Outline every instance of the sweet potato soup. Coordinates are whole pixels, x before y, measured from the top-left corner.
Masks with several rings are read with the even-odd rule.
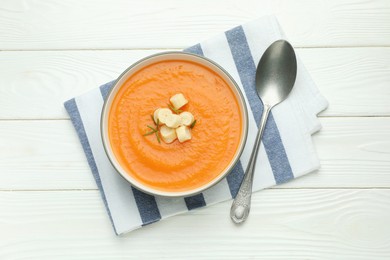
[[[241,112],[236,97],[226,82],[216,73],[201,65],[187,61],[172,60],[158,62],[143,68],[128,79],[119,90],[114,99],[108,117],[108,133],[111,147],[116,158],[126,172],[143,184],[154,189],[169,192],[179,192],[199,188],[214,179],[227,167],[234,157],[239,145],[242,131]],[[192,139],[182,143],[177,140],[171,143],[158,142],[156,135],[144,135],[149,130],[146,125],[153,125],[152,114],[159,107],[167,107],[170,97],[180,92],[190,101],[182,109],[191,112],[197,121],[195,125],[191,130]]]

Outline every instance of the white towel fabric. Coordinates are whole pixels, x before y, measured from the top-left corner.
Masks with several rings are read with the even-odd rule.
[[[255,139],[262,110],[262,103],[255,93],[255,73],[256,67],[262,55],[268,46],[278,39],[286,39],[275,17],[271,16],[261,18],[217,35],[210,39],[184,50],[206,56],[218,63],[229,72],[239,85],[246,99],[249,113],[249,129],[247,143],[239,162],[229,175],[215,186],[197,195],[185,198],[169,198],[147,195],[130,186],[115,170],[109,161],[104,151],[100,136],[100,117],[104,99],[113,83],[113,81],[66,102],[65,106],[82,143],[83,148],[115,230],[116,234],[122,234],[159,220],[184,212],[230,199],[236,194],[249,158]],[[311,140],[311,135],[320,129],[320,124],[316,115],[327,107],[327,101],[322,96],[298,57],[298,70],[296,82],[293,90],[287,99],[273,109],[267,123],[260,150],[253,186],[254,191],[285,182],[313,171],[319,168],[320,164]],[[226,214],[230,211],[227,207]]]

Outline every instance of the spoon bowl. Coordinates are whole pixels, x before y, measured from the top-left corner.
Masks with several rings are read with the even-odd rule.
[[[256,91],[262,102],[264,108],[255,142],[244,177],[239,190],[234,200],[230,211],[230,215],[233,221],[238,224],[244,222],[248,217],[250,209],[252,189],[253,177],[255,169],[258,151],[269,113],[272,108],[287,98],[293,87],[295,82],[297,70],[297,65],[295,53],[293,48],[286,40],[278,40],[269,46],[261,58],[256,71]]]
[[[296,57],[292,46],[286,40],[280,40],[273,43],[264,53],[258,65],[256,73],[256,91],[263,103],[263,104],[267,104],[272,107],[285,100],[293,88],[296,77],[297,70],[296,61]]]

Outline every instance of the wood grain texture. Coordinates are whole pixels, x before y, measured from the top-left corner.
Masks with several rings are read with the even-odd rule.
[[[4,190],[45,189],[97,189],[76,134],[69,120],[27,121],[21,121],[0,121],[0,189]],[[320,118],[324,128],[314,136],[315,146],[318,152],[322,167],[319,172],[301,178],[275,188],[328,187],[381,187],[390,188],[390,118]]]
[[[56,0],[45,1],[3,0],[0,10],[0,50],[47,49],[119,49],[142,48],[181,48],[194,44],[215,34],[264,15],[276,14],[282,26],[294,45],[303,46],[390,46],[390,3],[386,0],[365,1],[347,0],[316,1],[294,0],[253,0],[233,1],[219,0],[215,1],[201,0],[184,2],[179,0],[163,1],[146,0],[142,1],[111,0],[99,1]]]
[[[98,191],[0,192],[0,203],[2,207],[0,214],[0,258],[6,260],[28,259],[32,260],[59,259],[139,259],[141,255],[143,259],[386,259],[390,258],[390,224],[390,190],[267,190],[254,194],[250,218],[243,226],[235,226],[228,217],[230,201],[168,219],[120,237],[115,237]]]
[[[307,49],[297,50],[299,54],[312,77],[317,84],[321,92],[329,101],[329,108],[322,113],[321,116],[390,116],[390,48],[352,48],[348,49],[342,48],[322,48],[320,49]]]
[[[89,188],[97,188],[80,143],[73,127],[69,120],[63,121],[4,121],[0,122],[0,175],[2,180],[0,185],[1,189],[36,189],[36,187],[51,189],[55,189],[74,188],[78,189]]]
[[[69,118],[63,106],[64,101],[116,78],[120,73],[132,63],[145,56],[158,52],[163,50],[135,50],[131,51],[86,51],[0,52],[0,119],[62,119]],[[298,49],[297,51],[320,90],[329,101],[330,107],[321,115],[328,116],[390,116],[390,89],[387,84],[390,80],[390,48],[326,48],[324,49]]]
[[[323,127],[319,133],[315,134],[313,139],[322,166],[318,172],[304,176],[284,185],[275,187],[279,188],[306,187],[375,187],[390,188],[390,118],[321,118],[321,123]]]
[[[36,118],[40,119],[69,118],[64,108],[63,103],[67,100],[99,86],[116,78],[133,62],[146,56],[159,51],[158,49],[153,51],[124,51],[126,52],[106,51],[42,52],[0,52],[0,103],[2,107],[0,111],[0,118],[11,119],[27,119]]]
[[[240,0],[157,1],[153,0],[82,0],[1,0],[0,8],[0,260],[91,259],[95,260],[126,259],[354,259],[390,259],[390,29],[390,1],[386,0]],[[253,194],[251,216],[243,226],[234,226],[228,216],[230,201],[168,219],[133,232],[123,237],[115,237],[107,214],[77,137],[63,106],[64,101],[115,78],[134,61],[159,51],[184,48],[240,24],[267,14],[275,14],[313,78],[330,103],[330,107],[320,115],[323,128],[313,139],[322,164],[321,170],[285,184]]]

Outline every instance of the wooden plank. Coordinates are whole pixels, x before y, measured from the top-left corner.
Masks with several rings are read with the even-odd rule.
[[[253,195],[251,214],[247,222],[241,226],[234,225],[228,216],[231,201],[223,203],[172,218],[146,227],[119,238],[114,235],[98,191],[0,192],[0,203],[2,207],[0,214],[0,259],[69,259],[200,259],[373,259],[390,259],[390,190],[267,190]]]
[[[321,116],[386,116],[390,115],[390,89],[389,85],[390,79],[390,48],[353,48],[349,49],[341,48],[306,49],[298,50],[298,52],[308,70],[324,96],[329,100],[329,108],[322,113]]]
[[[79,189],[97,189],[76,134],[69,120],[28,121],[0,121],[0,190]],[[320,171],[293,181],[285,185],[275,188],[330,187],[390,187],[390,118],[320,118],[324,128],[314,136],[315,146],[318,152],[322,167]]]
[[[56,52],[0,52],[0,103],[3,107],[0,111],[0,118],[7,119],[26,119],[37,118],[41,119],[64,118],[69,118],[63,106],[63,102],[67,100],[99,86],[114,79],[132,63],[146,56],[159,51],[160,50],[147,51],[88,51]]]
[[[64,101],[116,78],[130,64],[143,57],[163,50],[139,50],[137,51],[74,51],[32,52],[0,52],[0,102],[1,106],[0,119],[58,119],[69,118],[63,106]],[[329,48],[327,49],[298,49],[298,53],[323,94],[329,99],[330,107],[321,115],[330,116],[390,116],[390,89],[387,85],[390,80],[390,48]]]
[[[194,44],[215,34],[264,15],[276,14],[282,26],[295,46],[390,46],[390,6],[387,0],[364,1],[344,0],[321,1],[291,0],[274,1],[270,0],[244,0],[239,2],[232,0],[219,0],[211,2],[207,0],[188,1],[172,0],[168,2],[151,0],[139,1],[114,0],[98,1],[56,0],[44,1],[3,0],[0,12],[0,50],[45,49],[119,49],[142,48],[181,48]]]
[[[93,178],[81,145],[72,124],[69,120],[59,121],[20,121],[0,121],[0,189],[35,189],[38,187],[41,189],[70,189],[97,188]]]
[[[309,187],[390,187],[390,118],[321,118],[321,123],[323,127],[319,132],[313,136],[314,143],[320,159],[321,167],[318,172],[297,179],[291,182],[276,188]]]

